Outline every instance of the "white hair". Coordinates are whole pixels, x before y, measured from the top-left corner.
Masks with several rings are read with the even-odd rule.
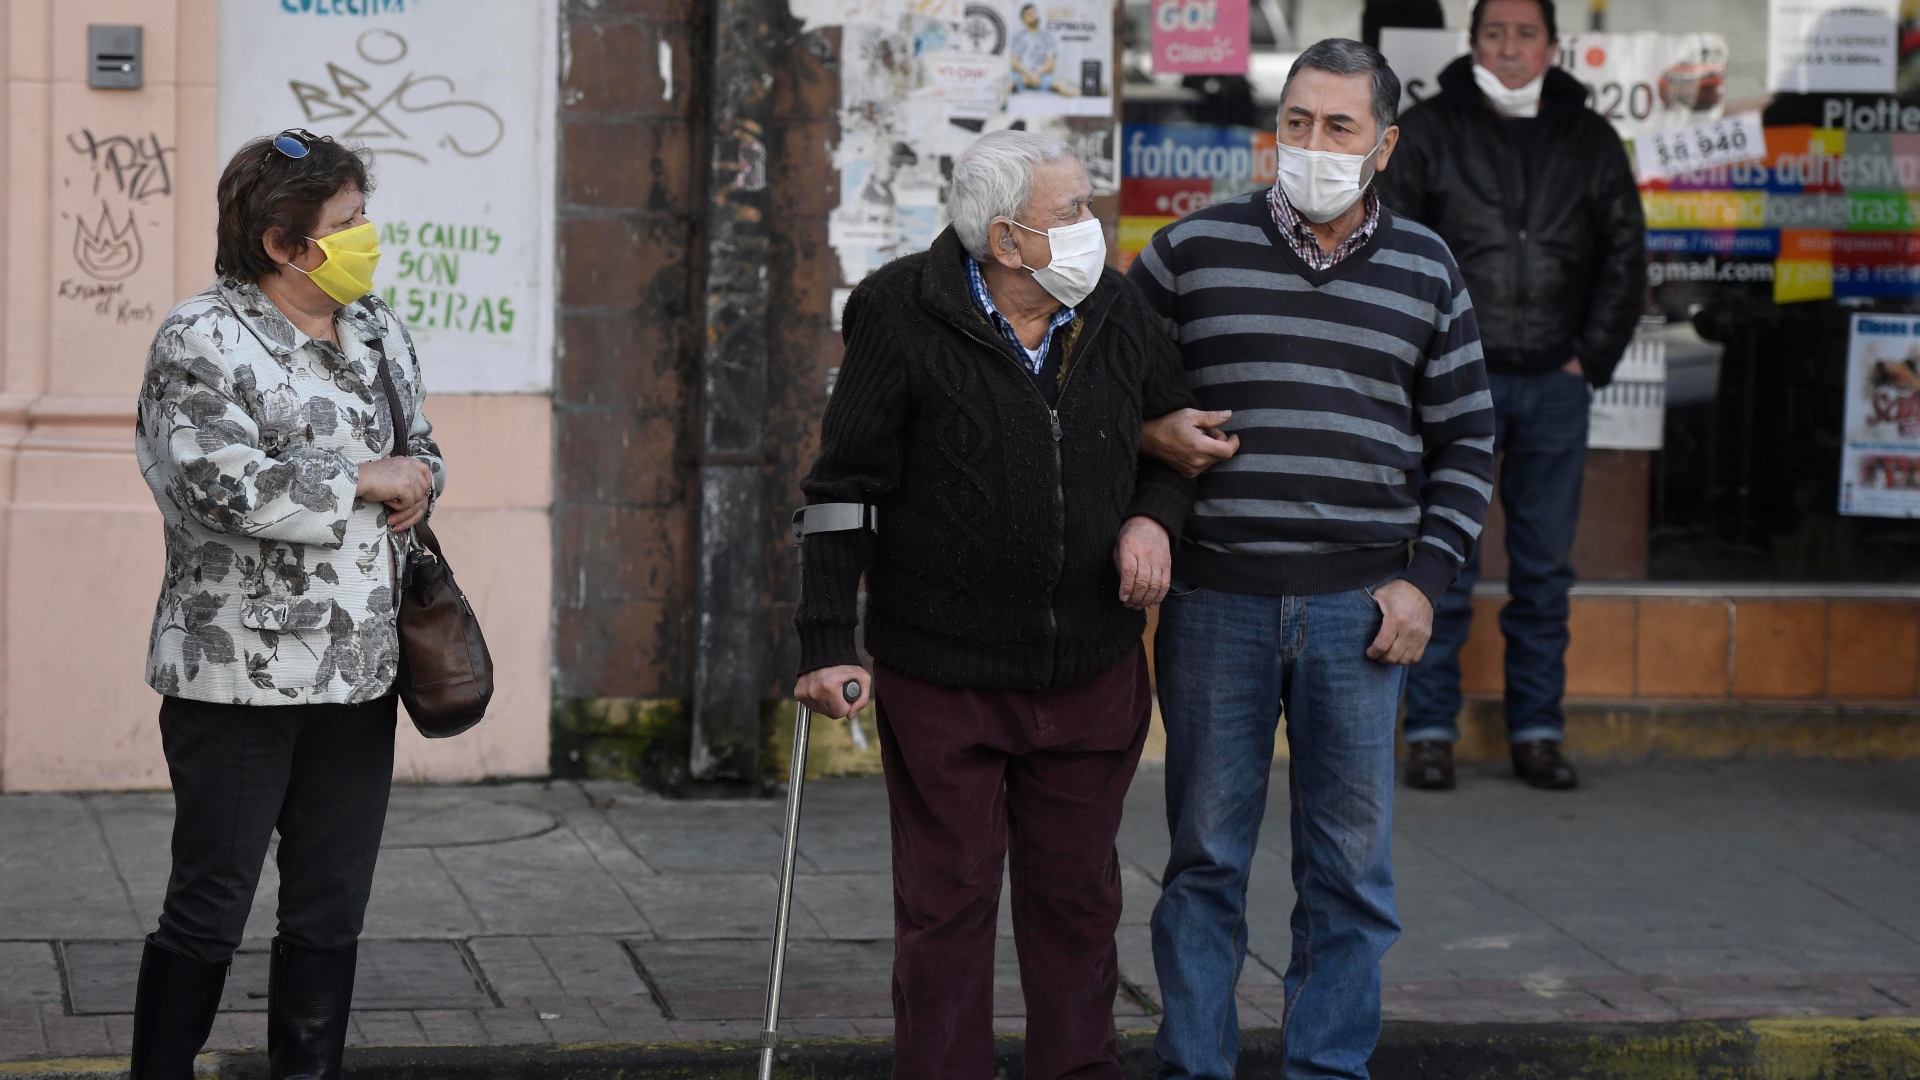
[[[962,153],[953,166],[949,211],[958,238],[969,254],[984,262],[991,258],[987,233],[991,223],[1000,218],[1019,219],[1024,213],[1031,194],[1035,166],[1075,156],[1065,142],[1047,135],[1021,130],[1002,130],[984,135]]]

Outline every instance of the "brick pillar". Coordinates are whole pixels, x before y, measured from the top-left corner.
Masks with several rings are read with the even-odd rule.
[[[684,778],[686,752],[684,702],[690,687],[693,535],[691,413],[699,348],[698,270],[705,153],[704,83],[707,4],[694,0],[569,0],[565,13],[560,130],[559,337],[555,390],[556,468],[554,521],[555,695],[553,765],[556,775],[627,774],[670,788]]]
[[[570,63],[563,73],[560,206],[560,346],[556,382],[554,773],[628,777],[673,792],[689,782],[697,534],[698,374],[703,334],[707,141],[709,5],[700,0],[572,0],[566,15]],[[769,165],[767,366],[761,604],[761,709],[790,694],[798,652],[791,624],[798,580],[787,519],[802,500],[798,482],[816,454],[827,376],[842,351],[828,314],[839,265],[827,241],[827,218],[839,197],[830,148],[838,140],[839,30],[803,34],[787,19],[776,33],[774,122],[765,135]],[[671,52],[672,95],[660,79],[660,43]]]

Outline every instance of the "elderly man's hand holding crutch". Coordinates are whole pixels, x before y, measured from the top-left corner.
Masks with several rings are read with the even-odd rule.
[[[759,1080],[771,1080],[773,1057],[778,1041],[778,1023],[797,854],[797,841],[812,714],[819,711],[834,719],[851,718],[870,698],[871,677],[863,666],[842,665],[806,673],[795,688],[797,702],[790,763],[783,854],[758,1072]],[[861,504],[843,503],[806,506],[795,513],[792,525],[797,549],[810,533],[872,528],[878,514],[874,508]]]

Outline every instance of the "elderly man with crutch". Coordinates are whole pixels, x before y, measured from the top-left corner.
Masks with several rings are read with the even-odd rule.
[[[1114,936],[1122,905],[1115,840],[1124,798],[1146,735],[1151,705],[1142,610],[1159,602],[1170,581],[1170,545],[1191,507],[1191,482],[1138,452],[1141,421],[1192,405],[1179,355],[1124,277],[1105,268],[1105,242],[1084,168],[1058,139],[1009,130],[983,136],[954,164],[949,227],[926,252],[899,259],[864,280],[844,310],[845,361],[823,423],[821,452],[804,486],[799,702],[836,719],[875,700],[890,805],[895,906],[895,1077],[980,1079],[992,1075],[994,939],[1003,865],[1011,854],[1012,913],[1028,1016],[1026,1077],[1120,1077],[1112,1009],[1118,982]],[[877,663],[870,678],[855,649],[859,583],[866,576],[866,645]]]

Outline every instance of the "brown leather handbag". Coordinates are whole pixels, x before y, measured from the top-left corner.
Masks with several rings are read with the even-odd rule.
[[[431,528],[424,519],[410,530],[407,561],[398,588],[398,634],[401,657],[396,687],[417,729],[427,738],[446,738],[466,732],[483,718],[494,689],[493,665],[477,619],[464,592],[459,587]],[[379,358],[379,379],[387,400],[394,431],[392,456],[406,456],[410,420],[399,399],[382,340],[367,342]]]

